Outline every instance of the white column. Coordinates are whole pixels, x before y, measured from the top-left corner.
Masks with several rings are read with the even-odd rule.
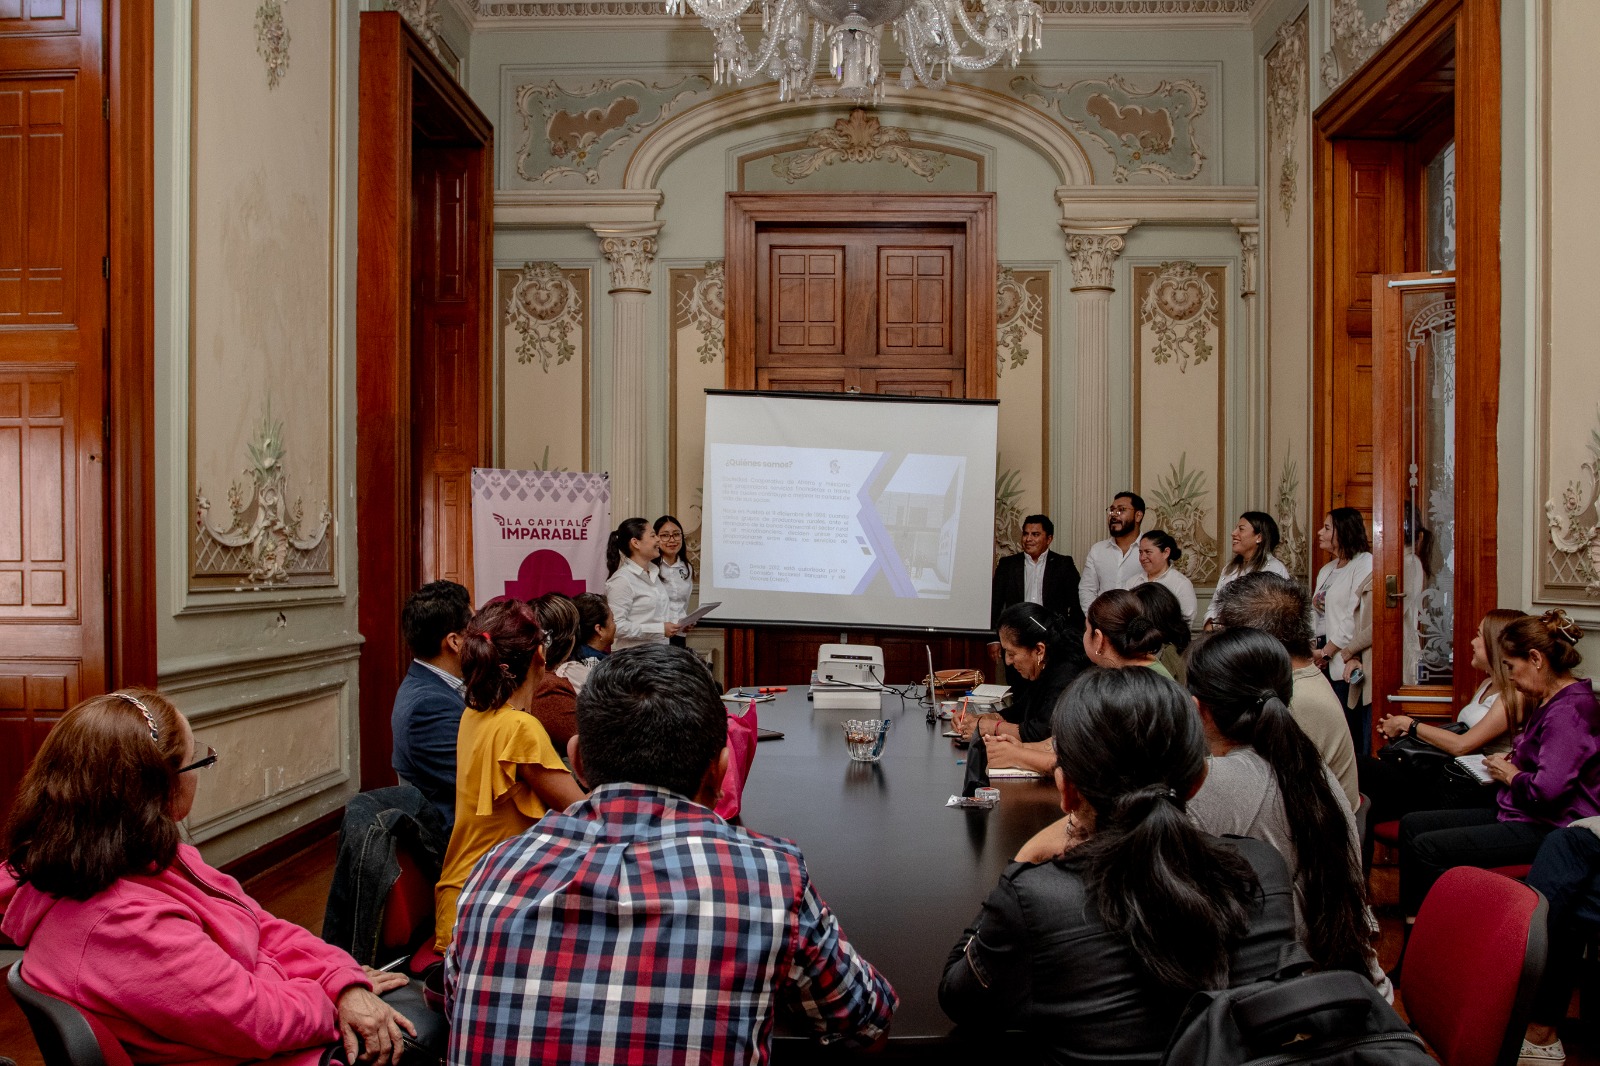
[[[1260,348],[1258,281],[1260,241],[1260,224],[1254,220],[1234,219],[1233,223],[1238,231],[1241,247],[1240,292],[1244,330],[1240,352],[1246,372],[1244,401],[1239,404],[1229,404],[1231,426],[1245,426],[1245,492],[1235,500],[1235,510],[1275,511],[1267,466],[1268,368]]]
[[[610,462],[613,522],[645,513],[650,482],[649,457],[648,352],[647,312],[660,222],[622,226],[593,226],[609,270],[612,317],[609,369],[610,399]]]
[[[1098,222],[1061,221],[1072,271],[1077,347],[1077,366],[1073,451],[1069,459],[1074,479],[1070,551],[1081,556],[1092,543],[1105,538],[1105,509],[1114,490],[1110,483],[1109,367],[1111,298],[1114,291],[1114,266],[1125,245],[1125,236],[1137,223],[1133,219]]]

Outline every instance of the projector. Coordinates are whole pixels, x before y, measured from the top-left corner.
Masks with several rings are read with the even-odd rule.
[[[818,709],[879,711],[885,659],[881,647],[867,645],[827,644],[819,649],[818,662],[811,686],[813,706]]]

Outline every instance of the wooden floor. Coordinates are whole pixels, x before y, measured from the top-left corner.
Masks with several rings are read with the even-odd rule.
[[[336,848],[336,835],[329,836],[281,865],[243,883],[246,890],[269,911],[318,933],[321,929],[324,907],[332,877]],[[1373,869],[1371,886],[1374,905],[1380,920],[1380,956],[1386,968],[1392,967],[1400,952],[1401,930],[1398,908],[1398,874],[1393,866],[1378,866]],[[25,1021],[9,993],[0,985],[0,1053],[13,1058],[21,1066],[43,1066],[42,1059]],[[1570,1066],[1600,1066],[1600,1041],[1577,1024],[1576,1020],[1569,1020],[1563,1031]]]

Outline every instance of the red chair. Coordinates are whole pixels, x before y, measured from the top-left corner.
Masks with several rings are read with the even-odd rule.
[[[124,1048],[103,1022],[94,1016],[81,1011],[72,1004],[34,988],[24,979],[20,962],[11,967],[7,976],[7,986],[27,1019],[46,1066],[132,1066],[131,1060]]]
[[[1497,873],[1470,867],[1456,867],[1445,872],[1425,898],[1406,948],[1402,994],[1408,1020],[1446,1066],[1512,1066],[1516,1063],[1547,954],[1547,903],[1538,891]]]
[[[409,974],[418,975],[441,958],[433,947],[435,932],[435,885],[423,865],[403,843],[397,846],[396,855],[400,873],[384,900],[384,908],[380,930],[377,958],[384,961],[405,958],[403,969]]]

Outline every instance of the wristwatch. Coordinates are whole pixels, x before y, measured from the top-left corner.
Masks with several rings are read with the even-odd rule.
[[[1407,730],[1407,735],[1413,739],[1419,739],[1417,735],[1419,722],[1413,717]]]

